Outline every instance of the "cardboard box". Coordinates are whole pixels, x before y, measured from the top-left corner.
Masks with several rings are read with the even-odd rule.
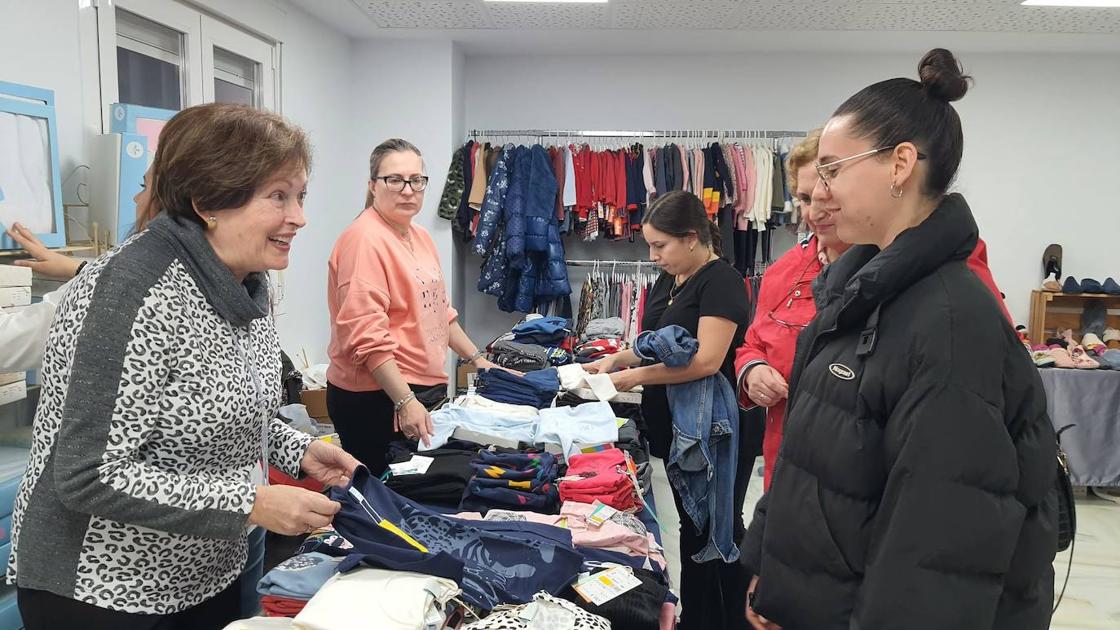
[[[459,390],[464,390],[468,388],[469,379],[468,379],[469,375],[477,373],[477,370],[474,365],[470,364],[459,365],[457,369],[455,387]]]
[[[32,282],[32,272],[30,268],[4,264],[0,266],[0,287],[24,287],[31,286]]]
[[[326,402],[326,389],[317,389],[313,390],[301,390],[301,403],[305,405],[309,416],[321,422],[323,421],[330,422]]]

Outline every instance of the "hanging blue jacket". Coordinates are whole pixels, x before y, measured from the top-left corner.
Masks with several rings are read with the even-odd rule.
[[[525,219],[525,241],[524,248],[526,252],[547,252],[551,241],[550,228],[555,228],[558,224],[556,213],[556,193],[558,186],[547,149],[539,145],[534,145],[530,150],[530,157],[527,169],[528,176],[526,182],[526,198],[523,212]]]
[[[503,217],[505,225],[504,236],[508,268],[514,270],[523,270],[525,265],[525,237],[526,233],[525,212],[528,190],[531,157],[529,147],[519,146],[514,149],[511,166],[509,188],[505,201]],[[516,287],[516,281],[509,286]]]
[[[477,255],[486,257],[491,251],[491,247],[494,243],[501,230],[502,218],[505,199],[509,188],[509,164],[513,148],[513,144],[507,144],[502,151],[489,178],[481,209],[474,248]]]
[[[718,372],[710,376],[686,383],[667,386],[667,395],[673,422],[673,437],[666,466],[669,480],[680,496],[682,504],[698,531],[709,530],[708,544],[692,558],[698,562],[705,562],[719,558],[728,563],[738,560],[739,552],[733,534],[734,519],[742,517],[734,512],[734,485],[738,459],[738,407],[733,389],[723,373]],[[663,363],[669,367],[685,367],[694,359],[699,343],[683,327],[672,325],[659,330],[642,332],[634,342],[634,353],[643,360]]]

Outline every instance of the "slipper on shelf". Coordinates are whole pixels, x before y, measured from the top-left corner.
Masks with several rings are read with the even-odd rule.
[[[1084,293],[1098,294],[1103,293],[1103,288],[1101,282],[1090,278],[1083,278],[1080,284],[1081,291]]]
[[[1081,344],[1083,346],[1088,350],[1092,351],[1100,346],[1104,346],[1104,344],[1100,337],[1092,333],[1087,333],[1083,338]]]
[[[1110,349],[1120,349],[1120,330],[1113,328],[1109,328],[1105,330],[1102,340]]]

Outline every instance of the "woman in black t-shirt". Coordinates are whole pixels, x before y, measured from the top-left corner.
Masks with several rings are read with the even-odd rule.
[[[663,272],[648,295],[641,330],[655,330],[674,324],[686,329],[699,341],[699,351],[688,366],[673,369],[662,364],[643,365],[631,349],[584,367],[590,372],[609,372],[618,390],[627,391],[640,384],[644,387],[642,407],[653,454],[665,460],[672,438],[672,419],[665,386],[694,381],[720,372],[734,384],[734,356],[748,326],[749,304],[742,276],[721,257],[719,229],[709,220],[701,201],[691,193],[677,190],[659,198],[645,214],[642,233],[649,245],[650,258]],[[743,613],[748,578],[740,563],[694,562],[691,558],[707,544],[708,531],[697,532],[684,510],[675,488],[673,494],[681,520],[680,534],[682,630],[747,628]],[[744,426],[738,431],[740,454],[735,486],[734,540],[741,540],[744,530],[742,509],[754,456]]]

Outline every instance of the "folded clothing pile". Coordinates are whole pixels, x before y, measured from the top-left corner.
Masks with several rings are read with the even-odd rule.
[[[456,583],[448,579],[412,572],[362,567],[347,573],[333,576],[296,617],[294,626],[304,630],[358,630],[375,627],[379,630],[413,630],[421,628],[443,627],[447,617],[446,611],[451,600],[461,592]]]
[[[466,603],[490,610],[500,604],[528,603],[537,591],[559,592],[577,576],[583,557],[573,548],[571,534],[563,529],[530,523],[481,522],[450,518],[393,493],[363,467],[357,467],[349,487],[330,489],[330,499],[340,502],[341,508],[334,518],[334,526],[356,549],[339,567],[344,572],[360,564],[395,570],[406,570],[450,579],[459,583]]]
[[[427,445],[420,441],[417,448],[421,453],[444,447],[458,429],[466,429],[477,436],[473,441],[485,440],[484,436],[502,437],[507,439],[531,444],[537,431],[538,418],[524,415],[510,415],[477,407],[464,407],[455,404],[451,404],[430,413],[434,434]],[[509,374],[503,370],[493,370],[498,373]]]
[[[554,367],[531,372],[520,376],[498,369],[480,369],[475,382],[475,387],[478,394],[493,401],[516,405],[526,405],[541,409],[549,406],[559,390],[560,386],[558,374]]]
[[[523,372],[540,370],[550,366],[549,350],[542,346],[511,341],[500,340],[491,345],[489,353],[491,361],[497,365]]]
[[[599,501],[618,510],[633,512],[640,511],[641,503],[634,484],[629,473],[625,453],[617,447],[598,452],[576,455],[570,458],[565,476],[559,479],[559,493],[562,501],[573,501],[590,504]]]
[[[618,570],[629,572],[639,581],[639,585],[599,605],[587,601],[570,586],[561,596],[577,605],[584,610],[606,619],[610,622],[612,630],[656,630],[660,628],[661,611],[669,592],[669,588],[665,580],[665,573],[629,567],[618,567]],[[603,571],[597,571],[591,575],[596,575]],[[609,571],[611,566],[602,568]]]
[[[545,514],[554,514],[559,506],[559,495],[556,483],[559,467],[556,457],[548,453],[504,453],[481,449],[470,464],[474,474],[470,479],[460,505],[461,509],[485,514],[492,508],[528,510]]]
[[[528,318],[514,327],[510,334],[511,340],[525,344],[532,344],[547,347],[563,347],[571,333],[569,320],[561,317],[537,317],[535,318]]]
[[[307,603],[331,577],[338,573],[342,557],[335,557],[317,552],[299,554],[286,560],[264,575],[258,583],[257,590],[262,596],[261,603],[263,613],[267,616],[293,617],[301,611]]]
[[[599,359],[626,349],[626,343],[620,339],[614,338],[603,338],[590,341],[584,342],[577,345],[574,352],[576,362],[580,361],[587,362]]]
[[[609,317],[590,320],[584,330],[579,342],[584,343],[601,339],[619,339],[623,338],[625,329],[625,324],[620,317]]]
[[[396,474],[391,466],[385,483],[388,488],[403,496],[425,504],[453,508],[458,506],[473,474],[471,463],[476,457],[480,445],[452,440],[440,448],[424,452],[421,456],[432,458],[432,462],[423,473]],[[390,443],[388,461],[392,464],[408,462],[418,454],[411,452],[406,442]]]
[[[539,444],[558,445],[566,460],[581,452],[582,447],[607,444],[612,445],[618,438],[618,422],[609,402],[587,402],[577,406],[559,407],[542,409],[535,442]]]

